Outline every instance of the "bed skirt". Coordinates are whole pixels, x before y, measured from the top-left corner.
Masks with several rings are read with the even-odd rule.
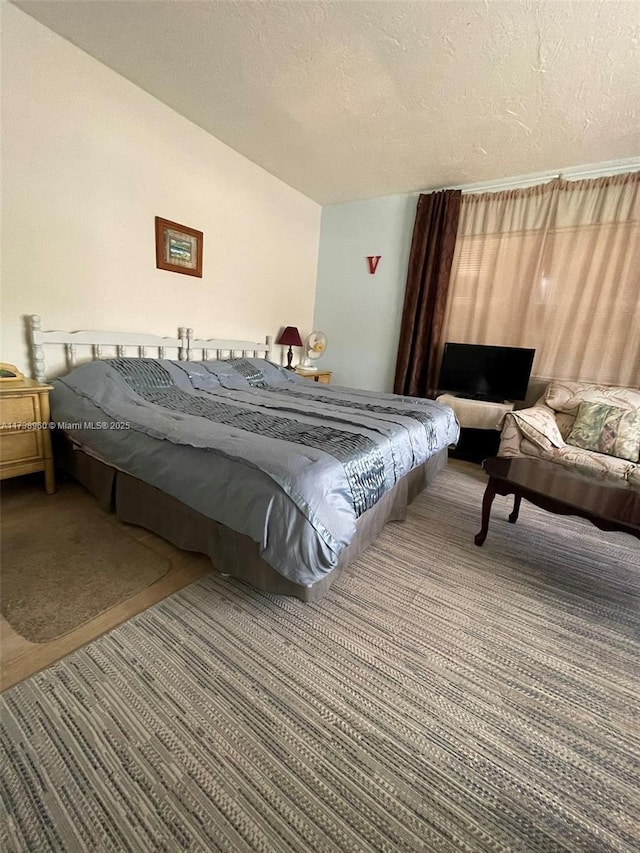
[[[217,572],[248,583],[266,592],[293,596],[307,602],[318,601],[344,569],[355,561],[377,537],[387,522],[403,520],[409,503],[426,487],[447,462],[447,449],[442,450],[408,474],[358,519],[356,533],[351,543],[342,553],[336,568],[310,587],[297,584],[281,575],[260,557],[258,544],[247,536],[236,532],[196,511],[169,495],[88,455],[67,441],[58,443],[55,462],[67,471],[94,495],[103,509],[114,511],[120,520],[145,528],[185,550],[208,554]]]

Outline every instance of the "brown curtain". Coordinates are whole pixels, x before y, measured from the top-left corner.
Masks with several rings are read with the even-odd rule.
[[[422,397],[435,395],[437,387],[437,367],[439,346],[444,318],[461,202],[461,190],[448,190],[419,196],[410,254],[394,385],[394,393]]]

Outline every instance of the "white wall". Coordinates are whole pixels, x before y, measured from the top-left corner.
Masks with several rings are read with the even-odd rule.
[[[317,363],[321,368],[334,370],[333,382],[338,384],[388,392],[392,391],[408,263],[418,193],[383,197],[361,202],[323,207],[314,324],[314,328],[326,332],[328,339],[327,351]],[[366,258],[381,255],[375,274],[370,274]]]
[[[14,7],[2,3],[2,331],[0,360],[12,362],[29,373],[23,316],[40,313],[44,329],[116,329],[175,335],[179,325],[192,326],[199,336],[261,339],[287,325],[297,325],[304,336],[312,327],[321,208]],[[203,279],[155,269],[154,222],[155,215],[204,231]]]

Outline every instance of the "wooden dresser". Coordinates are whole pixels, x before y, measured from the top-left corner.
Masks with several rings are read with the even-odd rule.
[[[324,384],[330,384],[332,375],[332,371],[315,370],[317,371],[306,371],[297,367],[295,370],[296,374],[312,381]]]
[[[49,394],[52,386],[22,377],[13,366],[2,364],[4,374],[10,367],[17,377],[0,379],[0,480],[29,473],[43,471],[45,475],[45,487],[48,494],[55,493],[55,479],[50,434],[48,426],[50,419]]]

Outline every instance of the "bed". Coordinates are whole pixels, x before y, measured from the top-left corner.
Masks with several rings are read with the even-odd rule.
[[[433,401],[316,384],[270,361],[272,343],[195,338],[192,330],[181,327],[176,338],[95,332],[42,332],[39,318],[31,317],[28,325],[36,378],[52,380],[51,415],[55,428],[56,460],[122,520],[150,529],[182,548],[209,554],[215,569],[271,593],[292,595],[306,601],[318,601],[338,575],[376,538],[386,521],[404,519],[408,503],[427,485],[446,462],[447,448],[458,440],[459,428],[452,410]],[[47,371],[45,349],[61,346],[66,357],[57,379]],[[88,352],[91,360],[77,364]]]

